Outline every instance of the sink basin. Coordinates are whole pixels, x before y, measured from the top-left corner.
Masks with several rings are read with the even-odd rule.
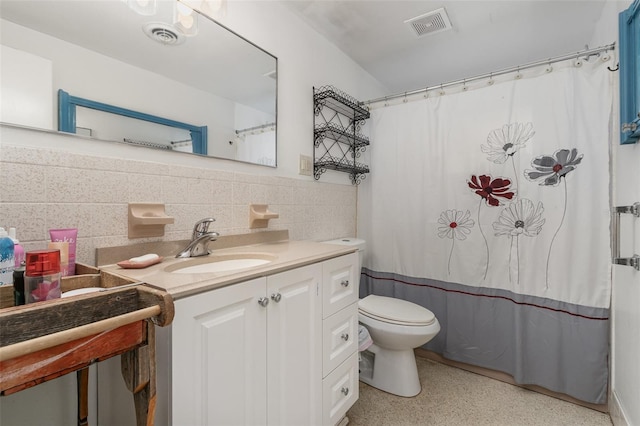
[[[192,259],[187,261],[168,266],[164,271],[179,274],[195,274],[228,272],[261,266],[269,263],[277,258],[271,255],[251,253],[249,254],[210,255]]]

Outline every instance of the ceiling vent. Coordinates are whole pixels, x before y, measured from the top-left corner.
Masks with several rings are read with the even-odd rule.
[[[179,30],[168,24],[157,22],[154,22],[143,25],[143,31],[148,37],[164,45],[178,45],[184,43],[184,38]]]
[[[452,28],[451,23],[445,9],[441,8],[416,17],[415,17],[405,21],[412,29],[415,34],[419,37],[451,29]]]

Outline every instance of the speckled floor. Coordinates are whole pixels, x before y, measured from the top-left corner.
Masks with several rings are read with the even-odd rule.
[[[360,382],[360,398],[347,414],[349,418],[349,426],[367,426],[384,425],[397,426],[422,425],[479,426],[483,425],[498,426],[612,426],[609,415],[463,370],[417,357],[420,380],[423,385],[421,393],[413,398],[398,397],[379,390]]]

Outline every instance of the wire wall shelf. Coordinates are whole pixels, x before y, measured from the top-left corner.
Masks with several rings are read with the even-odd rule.
[[[349,173],[352,184],[358,185],[370,171],[368,166],[356,161],[370,144],[369,139],[359,131],[366,119],[370,117],[369,111],[365,108],[354,98],[332,86],[322,86],[313,89],[314,101],[314,177],[317,181],[326,170],[331,170]]]

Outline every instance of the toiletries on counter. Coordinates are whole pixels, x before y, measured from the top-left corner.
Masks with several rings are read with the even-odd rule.
[[[14,300],[14,306],[25,305],[24,282],[25,264],[24,263],[14,269],[13,274]]]
[[[16,236],[16,227],[9,227],[9,236],[12,240],[14,244],[14,253],[15,267],[17,268],[22,265],[25,259],[25,255],[23,247],[19,243],[19,241]]]
[[[75,275],[76,251],[76,245],[78,229],[76,228],[68,228],[66,229],[52,229],[48,232],[50,232],[51,242],[68,242],[68,275]]]
[[[60,264],[60,250],[38,250],[26,252],[26,267],[24,277],[24,283],[25,301],[27,304],[41,301],[49,300],[61,297],[61,290],[60,283],[61,279]]]
[[[4,228],[0,227],[0,286],[11,285],[13,284],[13,271],[15,267],[14,244],[12,240]]]
[[[74,275],[69,268],[69,243],[65,241],[66,242],[48,242],[48,249],[56,249],[60,251],[60,262],[61,276],[63,277],[71,275]]]

